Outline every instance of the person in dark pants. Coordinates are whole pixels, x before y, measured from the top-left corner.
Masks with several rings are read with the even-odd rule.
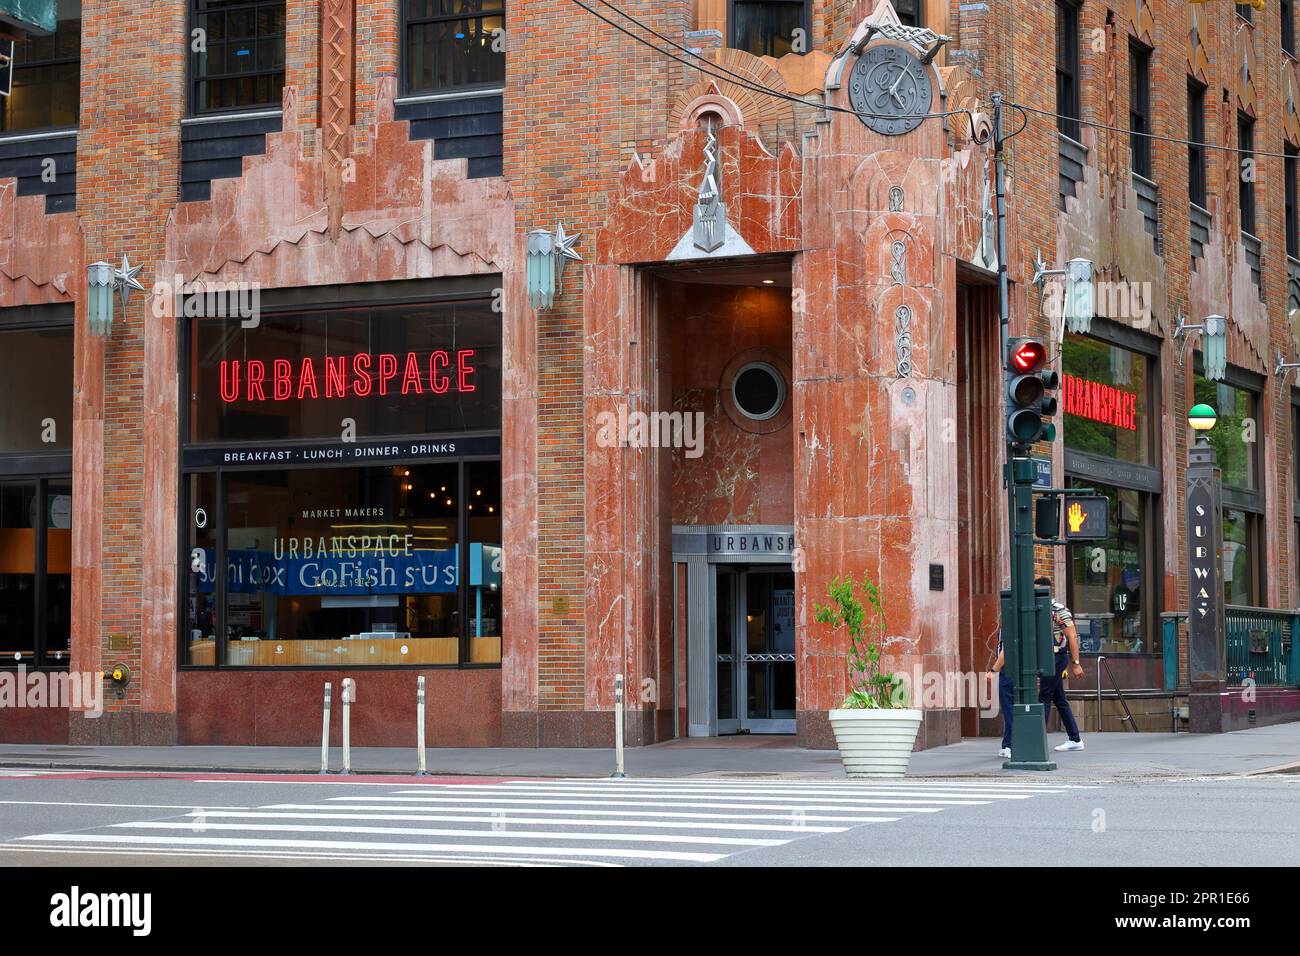
[[[1015,686],[1014,681],[1005,671],[1005,657],[1002,636],[1000,631],[996,659],[992,666],[992,671],[998,674],[999,686],[999,705],[1004,724],[1004,729],[999,756],[1009,760],[1011,756],[1011,745]]]
[[[1079,644],[1077,632],[1071,611],[1053,595],[1051,599],[1051,605],[1054,657],[1054,667],[1050,676],[1040,678],[1039,703],[1043,706],[1044,720],[1049,719],[1053,703],[1057,708],[1069,739],[1053,749],[1057,751],[1079,751],[1085,749],[1065,691],[1064,680],[1066,674],[1080,679],[1084,676],[1079,657]],[[1052,582],[1050,578],[1040,577],[1034,583],[1040,587],[1045,587],[1052,593]]]

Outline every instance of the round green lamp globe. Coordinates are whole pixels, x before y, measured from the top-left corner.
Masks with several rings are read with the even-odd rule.
[[[1202,432],[1210,430],[1215,426],[1218,416],[1212,407],[1203,403],[1192,406],[1188,413],[1188,423],[1195,430]]]

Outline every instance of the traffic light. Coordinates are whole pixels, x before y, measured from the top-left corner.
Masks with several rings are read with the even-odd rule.
[[[1009,341],[1007,361],[1005,370],[1007,403],[1006,412],[1006,427],[1008,440],[1017,445],[1028,445],[1040,440],[1054,441],[1056,434],[1055,425],[1042,419],[1055,417],[1058,409],[1057,399],[1049,393],[1059,389],[1059,376],[1055,371],[1047,370],[1047,348],[1041,341],[1030,338],[1014,338]]]

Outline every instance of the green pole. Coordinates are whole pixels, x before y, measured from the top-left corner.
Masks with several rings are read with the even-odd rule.
[[[1035,468],[1026,451],[1019,451],[1007,435],[1005,473],[1008,496],[1011,554],[1011,582],[1009,608],[1004,602],[1003,627],[1004,665],[1013,667],[1016,686],[1016,702],[1014,706],[1011,759],[1003,764],[1004,769],[1055,770],[1057,766],[1047,760],[1047,737],[1042,706],[1038,702],[1038,665],[1035,647],[1036,624],[1033,542],[1033,487]],[[993,93],[994,114],[993,123],[1001,349],[1004,365],[1008,360],[1009,336],[1009,283],[1007,271],[1005,176],[1002,95]]]

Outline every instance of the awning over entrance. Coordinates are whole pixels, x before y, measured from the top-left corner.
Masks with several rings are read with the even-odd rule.
[[[0,0],[0,26],[13,28],[29,33],[46,34],[54,32],[56,24],[56,0]]]

